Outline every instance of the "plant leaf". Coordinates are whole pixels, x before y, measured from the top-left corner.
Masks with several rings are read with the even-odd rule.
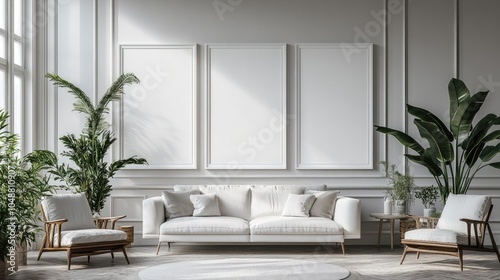
[[[69,93],[71,93],[75,96],[76,100],[73,106],[73,111],[81,112],[87,115],[91,115],[94,111],[94,107],[88,96],[79,88],[73,84],[65,80],[58,75],[54,73],[47,73],[46,76],[49,80],[53,82],[53,84],[62,88],[67,88]]]
[[[490,160],[494,157],[499,153],[500,153],[500,143],[495,146],[486,146],[481,153],[480,157],[483,162],[486,162]]]
[[[497,169],[500,169],[500,162],[494,162],[496,163],[491,163],[484,166],[489,166],[493,167]]]
[[[426,157],[422,155],[413,155],[405,154],[405,158],[406,157],[410,160],[427,168],[432,175],[435,176],[439,176],[443,175],[443,173],[440,167],[433,162],[432,159]]]
[[[420,133],[421,137],[425,138],[429,143],[432,150],[437,153],[436,158],[441,162],[447,163],[452,161],[454,159],[453,146],[445,135],[439,130],[438,126],[433,123],[427,122],[417,119],[415,119],[414,122],[418,129]]]
[[[494,114],[489,114],[484,117],[475,125],[467,138],[463,141],[461,145],[464,150],[471,149],[482,141],[482,140],[487,134],[489,129],[498,122],[498,117]]]
[[[394,136],[401,144],[413,150],[419,154],[421,154],[424,152],[424,148],[413,138],[407,134],[403,132],[385,127],[383,127],[375,125],[376,129],[376,131],[390,135]]]
[[[456,111],[461,103],[470,97],[470,92],[466,86],[464,82],[458,79],[452,78],[449,83],[448,86],[449,95],[450,103],[450,123],[453,118],[456,112]]]
[[[452,132],[460,145],[468,136],[471,131],[472,122],[476,114],[480,109],[484,102],[489,92],[485,91],[486,92],[479,92],[462,102],[457,109],[453,117],[450,121],[450,125]]]
[[[453,135],[442,121],[436,116],[430,112],[424,109],[412,106],[408,104],[406,106],[409,114],[410,114],[426,122],[430,122],[436,124],[439,128],[442,133],[445,134],[449,141],[453,141],[454,140]]]

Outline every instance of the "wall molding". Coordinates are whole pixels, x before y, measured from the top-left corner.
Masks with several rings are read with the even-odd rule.
[[[119,204],[115,201],[118,199],[124,200],[131,199],[129,200],[136,199],[141,199],[141,201],[145,199],[146,199],[146,195],[112,195],[109,197],[110,207],[110,216],[113,217],[123,215],[123,213],[116,213],[115,210],[115,206]],[[142,217],[138,218],[128,218],[126,217],[118,221],[121,223],[122,222],[143,222]],[[142,210],[142,206],[141,204],[141,208]]]
[[[176,68],[191,67],[190,75],[191,85],[183,84],[180,87],[190,87],[190,92],[191,104],[183,111],[190,112],[191,124],[190,132],[191,136],[190,156],[181,163],[174,164],[166,162],[159,164],[150,164],[146,166],[130,166],[125,169],[197,169],[197,156],[198,138],[197,134],[198,128],[198,69],[197,44],[167,44],[163,45],[149,44],[120,44],[119,49],[120,58],[119,63],[120,73],[125,73],[125,64],[127,59],[125,54],[127,50],[136,51],[145,51],[144,55],[149,51],[160,51],[164,52],[169,50],[176,51],[182,50],[189,51],[190,55],[190,65],[181,65]],[[154,80],[153,84],[146,85],[140,84],[136,86],[141,88],[147,94],[160,89],[162,83],[158,80],[160,75],[176,76],[180,80],[187,77],[179,77],[184,73],[180,70],[174,74],[171,70],[164,70],[174,66],[175,61],[171,59],[168,65],[157,66],[157,68],[147,70],[144,79],[145,84],[150,80]],[[119,158],[125,158],[125,123],[126,99],[134,96],[133,91],[132,94],[125,95],[120,101],[118,113],[118,118],[119,122],[118,129],[118,152]],[[171,89],[173,83],[169,83],[161,91],[171,95],[178,91],[182,92],[186,88],[176,89]],[[163,158],[167,159],[171,156],[168,152],[180,150],[186,147],[175,147],[171,142],[169,148]],[[182,125],[174,126],[175,121],[181,116],[177,116],[164,121],[173,128],[178,127],[182,127]],[[140,103],[146,99],[139,100],[130,102],[138,107]],[[187,143],[187,139],[178,139],[182,144]],[[162,77],[162,82],[165,78],[170,81],[170,77]],[[142,143],[134,143],[139,146]],[[156,71],[161,73],[150,73]],[[160,56],[157,63],[160,63]],[[164,107],[162,111],[166,112]],[[156,153],[161,153],[161,150]]]
[[[296,113],[297,117],[296,124],[296,147],[297,169],[369,169],[373,169],[374,142],[373,135],[373,131],[374,105],[373,101],[374,89],[373,44],[358,44],[354,45],[338,44],[296,44],[296,76]],[[368,130],[367,140],[368,146],[366,153],[368,157],[366,162],[352,163],[346,163],[344,164],[336,162],[324,163],[304,163],[302,157],[303,128],[301,124],[303,120],[303,112],[302,102],[304,98],[302,79],[306,75],[303,72],[302,61],[304,58],[302,52],[304,50],[313,51],[317,50],[322,51],[328,50],[329,51],[341,52],[346,60],[347,64],[353,65],[346,53],[360,55],[359,52],[366,51],[367,60],[366,65],[366,69],[357,69],[352,71],[366,71],[366,79],[367,91],[362,99],[367,101],[367,108],[363,107],[361,111],[366,112],[367,116],[366,122]],[[324,121],[330,125],[337,120],[335,117]],[[313,134],[320,136],[326,128],[321,127],[319,132]],[[338,63],[346,72],[345,64]],[[321,109],[322,115],[326,114],[324,109]],[[334,91],[334,89],[329,89],[324,92]],[[329,58],[323,57],[326,61]],[[333,142],[331,146],[336,146]],[[315,73],[313,76],[318,77]],[[315,144],[312,146],[319,146]]]
[[[207,44],[205,49],[206,71],[206,119],[205,128],[206,169],[286,169],[287,148],[287,57],[286,44]],[[247,127],[238,128],[236,124],[232,127],[226,123],[229,128],[221,139],[244,138],[237,144],[228,142],[229,146],[224,146],[224,151],[227,155],[214,154],[221,151],[215,149],[213,137],[222,137],[214,131],[215,113],[220,112],[213,109],[214,103],[214,95],[228,95],[221,88],[231,88],[231,81],[225,81],[223,75],[211,69],[217,63],[218,67],[228,67],[228,60],[230,56],[241,59],[245,57],[246,61],[232,62],[236,64],[257,67],[252,63],[261,57],[261,63],[268,63],[271,56],[276,61],[271,61],[274,65],[267,64],[268,67],[279,67],[279,73],[266,73],[278,75],[276,84],[272,84],[268,87],[278,89],[270,94],[280,94],[278,103],[271,103],[267,100],[260,99],[250,104],[238,104],[232,103],[231,111],[233,115],[229,116],[229,110],[223,112],[228,114],[224,117],[216,117],[220,120],[225,118],[232,123],[235,119],[246,123],[249,115],[241,116],[240,111],[253,114],[254,119],[258,120],[259,128],[251,127],[249,131]],[[267,78],[264,74],[268,69],[258,69],[252,73],[256,75],[253,79],[257,81]],[[264,153],[279,153],[278,159],[266,159],[260,155]],[[274,150],[263,150],[274,143],[274,138],[279,138],[279,147]],[[234,71],[240,71],[231,78],[241,78],[241,68],[235,67]],[[256,88],[253,93],[245,92],[248,96],[268,89]],[[214,61],[214,51],[218,51],[220,61]],[[246,139],[253,137],[257,143],[253,146]],[[259,108],[254,112],[248,112],[247,107]],[[269,119],[263,120],[261,115],[269,116]],[[278,55],[270,52],[274,50],[279,50]],[[257,107],[258,102],[268,102]],[[221,71],[226,70],[231,71],[233,69],[217,69]],[[214,91],[214,86],[221,87]],[[215,157],[220,157],[217,163]],[[234,108],[237,104],[241,108]],[[277,120],[271,124],[273,118]],[[247,76],[251,72],[245,72]],[[249,135],[243,138],[243,134]],[[249,156],[243,157],[249,152]],[[238,94],[243,95],[243,91]]]

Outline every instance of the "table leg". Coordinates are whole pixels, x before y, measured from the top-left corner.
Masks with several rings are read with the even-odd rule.
[[[394,229],[394,219],[390,219],[389,221],[390,223],[390,236],[391,250],[393,249]]]
[[[380,219],[379,223],[378,236],[378,240],[377,245],[378,249],[380,247],[381,233],[382,231],[383,219]]]

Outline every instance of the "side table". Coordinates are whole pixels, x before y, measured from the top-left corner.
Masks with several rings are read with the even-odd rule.
[[[382,226],[384,221],[388,221],[390,225],[390,239],[391,249],[393,249],[394,239],[394,220],[399,219],[405,219],[409,217],[406,215],[389,215],[381,213],[371,213],[369,216],[379,220],[378,240],[377,245],[379,248],[380,244],[381,234],[382,230]]]
[[[126,239],[129,244],[124,247],[130,247],[134,240],[134,226],[118,226],[118,228],[116,229],[123,231],[127,234],[127,239]]]

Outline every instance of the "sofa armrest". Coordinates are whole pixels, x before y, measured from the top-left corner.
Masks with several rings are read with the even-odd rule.
[[[359,239],[361,236],[361,208],[360,201],[361,200],[347,197],[339,197],[336,202],[334,216],[334,221],[344,228],[344,239]]]
[[[158,238],[160,231],[160,227],[166,220],[164,203],[162,197],[151,197],[143,200],[143,238],[147,239],[150,238]]]

